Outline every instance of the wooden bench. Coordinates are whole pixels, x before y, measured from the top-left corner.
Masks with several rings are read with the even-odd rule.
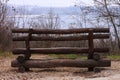
[[[81,28],[79,29],[54,29],[56,30],[50,29],[12,29],[12,33],[17,33],[21,34],[22,33],[26,33],[27,35],[18,36],[14,36],[13,39],[13,41],[25,41],[26,48],[18,48],[13,50],[12,53],[15,54],[19,54],[19,55],[16,60],[12,61],[11,64],[12,67],[18,67],[20,72],[24,72],[29,70],[29,68],[44,68],[61,67],[79,67],[88,68],[88,71],[93,71],[95,67],[107,67],[111,66],[111,61],[109,60],[104,60],[100,59],[100,55],[94,53],[96,52],[101,53],[109,52],[109,48],[95,48],[94,45],[94,39],[108,39],[109,37],[109,28]],[[84,48],[74,47],[63,47],[45,48],[31,48],[30,43],[30,41],[79,41],[81,40],[87,40],[88,42],[88,47]],[[88,54],[88,58],[87,60],[71,59],[58,59],[48,60],[34,59],[30,59],[32,53],[33,54],[54,54],[52,53],[57,54]],[[43,35],[41,34],[50,35],[48,36],[40,36],[38,35]],[[75,34],[77,35],[72,35]],[[53,35],[55,36],[50,36]]]

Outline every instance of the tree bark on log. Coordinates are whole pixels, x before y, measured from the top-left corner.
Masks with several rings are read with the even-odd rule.
[[[32,60],[28,60],[23,63],[23,66],[27,68],[45,68],[60,67],[83,67],[83,68],[87,67],[85,68],[90,67],[107,67],[111,66],[111,61],[109,60],[101,60],[97,61],[93,60],[86,60],[72,59],[57,59],[45,60],[41,60],[37,59],[39,60],[32,59],[34,60],[30,59]],[[20,65],[20,64],[17,60],[13,60],[15,61],[12,61],[11,66],[14,67],[19,67]]]
[[[75,47],[77,48],[67,47],[60,47],[56,48],[30,48],[30,53],[33,54],[86,54],[84,53],[89,54],[88,51],[89,53],[89,49],[85,48],[79,48]],[[27,53],[27,52],[25,48],[19,48],[15,49],[11,52],[14,54],[23,54]],[[109,52],[109,48],[94,48],[94,52],[97,52],[101,53],[105,52]]]
[[[109,32],[109,28],[81,28],[79,29],[12,29],[12,33],[29,33],[29,32],[33,34],[69,34],[82,33],[88,33],[90,29],[93,29],[94,34],[95,33],[100,33],[98,32],[104,33],[108,33]]]
[[[31,41],[75,41],[86,40],[90,39],[88,37],[88,35],[82,35],[78,36],[57,36],[59,37],[53,36],[41,36],[43,37],[37,36],[30,36],[32,37],[28,40]],[[93,39],[105,39],[109,38],[109,34],[94,34],[93,37]],[[13,41],[26,41],[27,40],[27,36],[21,36],[19,37],[15,37],[14,36]]]

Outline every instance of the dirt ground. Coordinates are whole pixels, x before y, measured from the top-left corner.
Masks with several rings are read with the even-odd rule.
[[[31,69],[31,71],[29,72],[23,73],[19,73],[17,70],[17,68],[12,68],[11,65],[11,61],[15,59],[16,58],[0,58],[0,80],[120,80],[120,61],[112,61],[112,66],[107,68],[103,68],[103,70],[102,71],[98,73],[92,72],[87,72],[87,71],[86,67],[85,69],[79,68],[70,68],[66,67],[56,68],[42,69],[38,68],[40,69]],[[33,56],[33,58],[47,58],[45,57],[50,58],[47,55],[45,56]]]

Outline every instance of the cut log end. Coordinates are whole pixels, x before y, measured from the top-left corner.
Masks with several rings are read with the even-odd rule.
[[[17,61],[21,63],[23,63],[25,60],[25,55],[24,54],[20,54],[17,58]]]
[[[99,54],[93,54],[93,59],[97,61],[101,59]]]

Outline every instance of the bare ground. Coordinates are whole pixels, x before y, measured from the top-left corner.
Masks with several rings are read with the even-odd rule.
[[[63,68],[57,68],[41,69],[31,69],[31,71],[29,72],[23,73],[19,73],[17,70],[17,68],[12,68],[11,65],[11,61],[15,59],[16,58],[11,58],[5,57],[7,58],[0,58],[0,80],[120,80],[120,61],[112,61],[112,66],[108,68],[103,68],[103,70],[99,73],[91,72],[87,72],[87,69],[75,68],[61,67]],[[40,55],[42,56],[33,56],[33,58],[50,58],[49,56],[45,55],[46,56]]]

